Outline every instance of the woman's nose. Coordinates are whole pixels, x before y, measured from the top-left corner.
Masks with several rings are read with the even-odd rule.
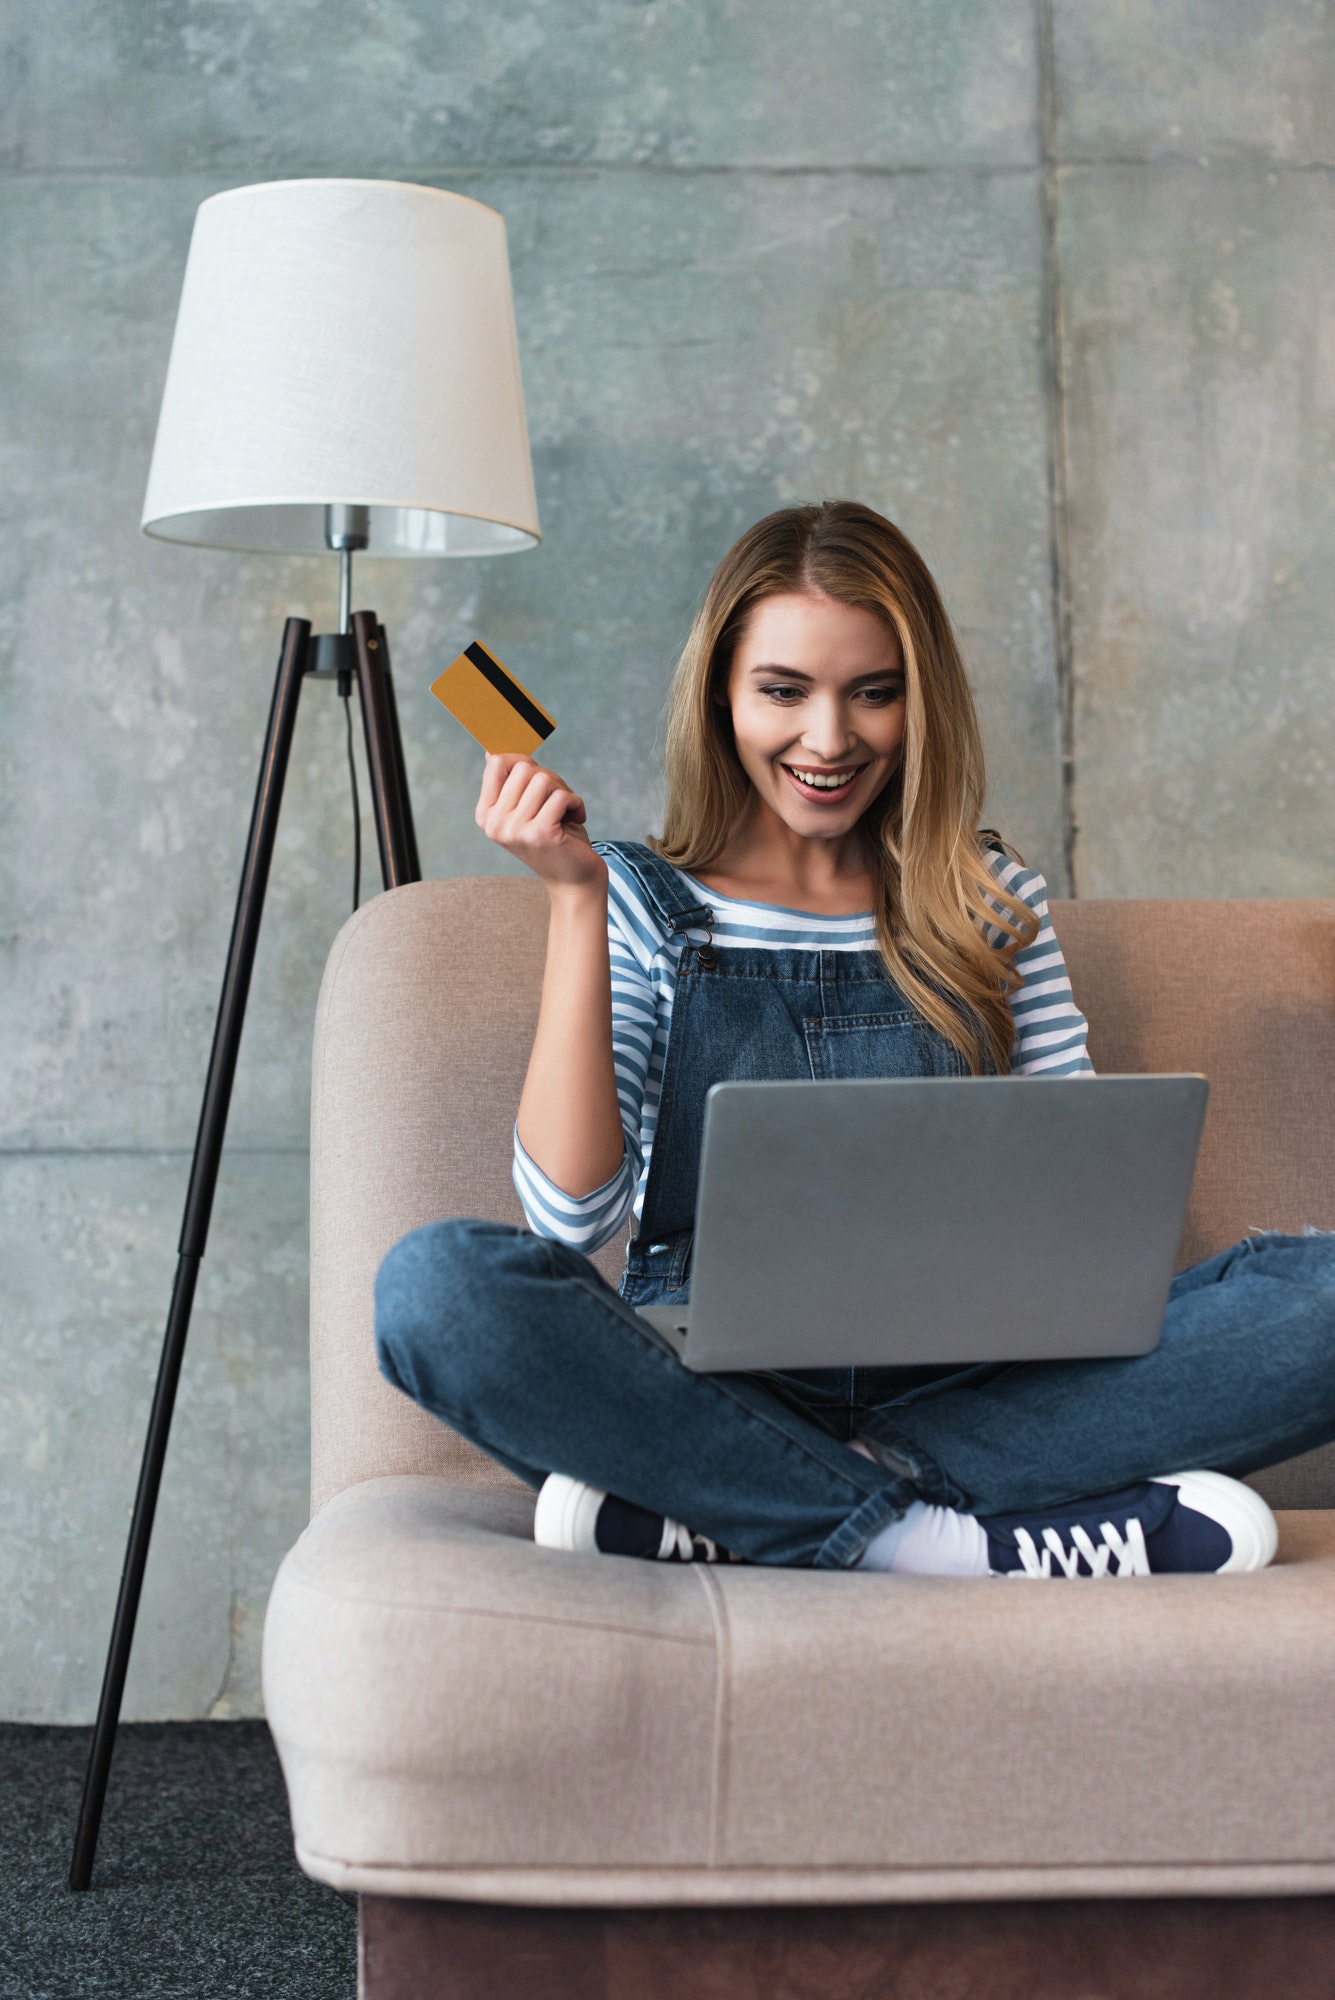
[[[804,747],[815,757],[827,762],[834,762],[849,750],[855,737],[843,702],[831,699],[813,702],[809,707],[806,727],[803,733]]]

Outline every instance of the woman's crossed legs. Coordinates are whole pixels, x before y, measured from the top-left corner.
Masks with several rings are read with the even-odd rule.
[[[502,1224],[463,1221],[432,1224],[405,1237],[386,1257],[377,1282],[377,1343],[383,1373],[406,1393],[535,1486],[556,1470],[679,1521],[752,1562],[839,1568],[854,1565],[874,1538],[917,1500],[987,1516],[1058,1505],[1194,1466],[1240,1475],[1335,1439],[1335,1235],[1255,1235],[1174,1280],[1159,1346],[1144,1358],[978,1367],[908,1387],[901,1371],[858,1370],[849,1401],[830,1395],[828,1372],[812,1379],[808,1401],[792,1376],[777,1395],[759,1376],[700,1376],[686,1369],[577,1251]],[[877,1456],[869,1458],[847,1441],[854,1425]]]

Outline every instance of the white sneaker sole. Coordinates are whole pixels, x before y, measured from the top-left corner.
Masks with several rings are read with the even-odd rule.
[[[533,1526],[533,1540],[539,1547],[569,1552],[597,1552],[596,1525],[599,1510],[606,1495],[599,1489],[566,1475],[553,1473],[548,1476],[538,1493]]]
[[[1166,1483],[1176,1487],[1183,1505],[1216,1521],[1230,1535],[1233,1551],[1217,1573],[1254,1571],[1269,1565],[1277,1552],[1278,1532],[1274,1514],[1261,1496],[1242,1483],[1220,1473],[1207,1470],[1194,1470],[1157,1479],[1152,1483]]]

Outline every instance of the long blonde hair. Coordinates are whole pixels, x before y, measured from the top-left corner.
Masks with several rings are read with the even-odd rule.
[[[817,592],[880,616],[898,636],[905,670],[905,737],[900,766],[863,817],[875,887],[876,937],[889,974],[901,991],[955,1047],[976,1075],[987,1061],[1000,1073],[1009,1070],[1014,1030],[1008,997],[1021,985],[1014,956],[1037,935],[1038,921],[1024,903],[998,883],[977,826],[985,789],[984,760],[972,695],[946,611],[926,564],[900,530],[872,509],[854,502],[829,501],[777,511],[754,525],[727,552],[712,579],[676,669],[669,697],[666,740],[667,794],[663,836],[650,844],[668,863],[698,873],[723,853],[749,810],[753,791],[735,750],[726,692],[734,652],[756,604],[779,593]]]

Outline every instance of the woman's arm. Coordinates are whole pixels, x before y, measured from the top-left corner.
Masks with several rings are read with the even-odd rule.
[[[550,903],[548,945],[538,1024],[519,1109],[518,1136],[528,1156],[556,1187],[576,1198],[607,1183],[620,1170],[625,1148],[613,1061],[611,984],[607,922],[607,868],[587,838],[584,803],[559,777],[522,756],[488,756],[475,819],[484,832],[546,881]]]
[[[1045,877],[994,849],[988,859],[999,882],[1025,902],[1040,923],[1034,939],[1015,956],[1014,965],[1022,983],[1011,996],[1011,1009],[1016,1031],[1012,1062],[1012,1074],[1063,1076],[1094,1073],[1086,1048],[1087,1024],[1074,999],[1064,958],[1051,923]],[[1001,939],[1001,931],[990,932],[994,944]]]

